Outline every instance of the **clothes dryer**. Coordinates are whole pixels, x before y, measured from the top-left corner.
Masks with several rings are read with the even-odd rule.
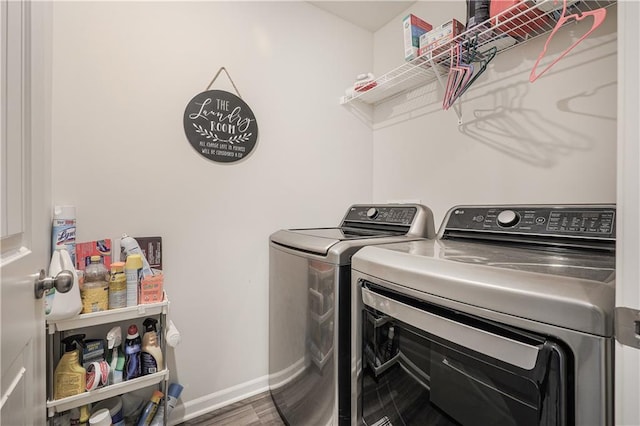
[[[269,289],[269,387],[274,403],[286,424],[293,425],[349,424],[351,416],[350,390],[351,330],[351,256],[364,246],[432,238],[435,234],[432,211],[420,204],[387,204],[383,205],[354,205],[349,208],[339,226],[331,228],[292,229],[276,231],[270,238]]]
[[[517,206],[459,206],[449,210],[437,239],[366,247],[353,256],[353,402],[354,424],[379,425],[512,425],[516,426],[613,425],[613,373],[615,269],[615,205]]]

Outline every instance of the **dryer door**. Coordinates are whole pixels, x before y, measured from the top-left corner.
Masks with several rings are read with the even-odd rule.
[[[362,326],[363,367],[361,396],[363,419],[366,425],[390,425],[413,424],[436,425],[563,425],[574,422],[566,404],[572,388],[567,385],[567,357],[561,345],[543,337],[400,295],[366,282],[362,292],[364,307]]]

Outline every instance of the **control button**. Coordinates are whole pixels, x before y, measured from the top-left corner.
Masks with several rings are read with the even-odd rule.
[[[480,215],[477,215],[472,218],[473,221],[480,223],[484,221],[484,216]]]
[[[535,220],[537,225],[538,224],[544,224],[546,222],[546,218],[544,217],[538,217]]]
[[[497,221],[498,225],[505,227],[510,227],[516,225],[519,221],[519,215],[515,212],[511,210],[504,210],[499,213],[497,217]]]
[[[371,219],[375,219],[378,215],[379,212],[378,211],[375,207],[372,207],[367,210],[367,217]]]

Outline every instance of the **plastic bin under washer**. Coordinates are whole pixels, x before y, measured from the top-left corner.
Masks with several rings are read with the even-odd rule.
[[[269,292],[269,387],[274,403],[286,424],[293,425],[349,424],[350,418],[351,305],[351,256],[364,246],[434,238],[433,214],[429,208],[418,204],[388,204],[384,205],[354,205],[349,208],[339,227],[280,230],[270,236]]]

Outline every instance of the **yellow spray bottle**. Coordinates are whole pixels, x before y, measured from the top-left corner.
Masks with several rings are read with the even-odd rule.
[[[82,393],[86,390],[86,369],[82,367],[80,357],[81,353],[80,349],[83,345],[84,334],[80,334],[70,336],[62,340],[64,347],[64,353],[57,366],[54,373],[54,399],[59,399],[64,398]]]

